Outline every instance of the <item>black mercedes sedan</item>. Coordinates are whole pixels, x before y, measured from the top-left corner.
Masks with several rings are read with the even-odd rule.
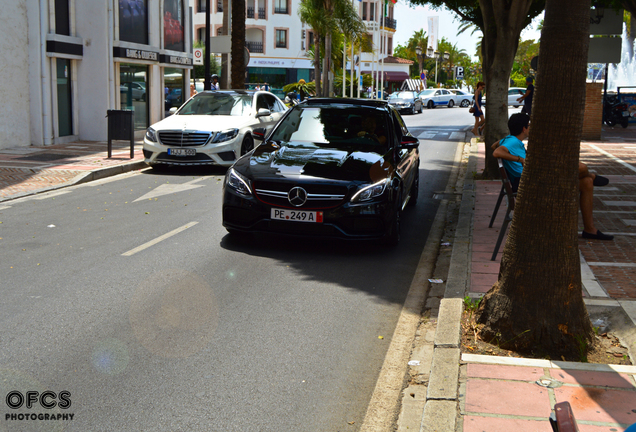
[[[293,235],[379,240],[389,244],[398,244],[400,237],[400,216],[408,204],[413,205],[417,202],[419,181],[419,140],[410,134],[399,113],[385,101],[356,99],[312,98],[288,110],[267,136],[263,136],[263,142],[238,160],[228,169],[223,186],[223,226],[231,233],[266,232]]]

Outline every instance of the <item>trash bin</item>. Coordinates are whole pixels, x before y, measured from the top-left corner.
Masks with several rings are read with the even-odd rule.
[[[108,158],[111,158],[112,154],[112,140],[130,140],[130,159],[134,158],[134,110],[107,110],[108,126]]]

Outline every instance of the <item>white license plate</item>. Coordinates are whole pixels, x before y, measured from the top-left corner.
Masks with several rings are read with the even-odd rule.
[[[276,220],[282,220],[302,222],[323,223],[323,212],[317,211],[303,211],[283,209],[271,209],[271,219]]]
[[[622,114],[623,117],[627,117],[629,116],[629,112],[627,111],[623,111]]]
[[[174,156],[195,156],[196,154],[196,150],[194,149],[179,149],[169,148],[168,150],[168,154]]]

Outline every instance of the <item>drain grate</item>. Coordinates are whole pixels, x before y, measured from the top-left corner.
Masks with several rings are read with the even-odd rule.
[[[65,159],[69,159],[76,158],[80,155],[70,154],[63,154],[47,153],[38,154],[34,155],[17,158],[13,160],[20,160],[33,161],[44,162]]]

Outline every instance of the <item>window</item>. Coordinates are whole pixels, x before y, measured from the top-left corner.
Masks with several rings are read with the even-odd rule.
[[[367,2],[363,2],[362,5],[362,20],[366,21],[367,19]]]
[[[309,32],[309,39],[308,46],[310,47],[314,45],[314,36],[313,32]]]
[[[276,47],[279,48],[287,48],[287,30],[276,30]]]
[[[55,0],[55,33],[58,34],[71,36],[70,30],[69,9],[69,0]]]
[[[369,21],[373,21],[376,19],[374,18],[375,12],[375,3],[369,3]]]
[[[197,11],[200,12],[205,12],[207,9],[207,0],[197,0]]]
[[[287,0],[275,0],[275,13],[278,14],[287,14],[288,12],[288,7]]]
[[[148,44],[148,25],[147,0],[119,0],[119,40],[143,44]]]
[[[204,42],[205,42],[205,27],[201,27],[197,29],[197,41]]]
[[[223,27],[219,27],[217,30],[217,36],[222,36],[223,34]]]
[[[185,51],[184,40],[184,9],[183,0],[164,0],[164,48],[177,51]]]

